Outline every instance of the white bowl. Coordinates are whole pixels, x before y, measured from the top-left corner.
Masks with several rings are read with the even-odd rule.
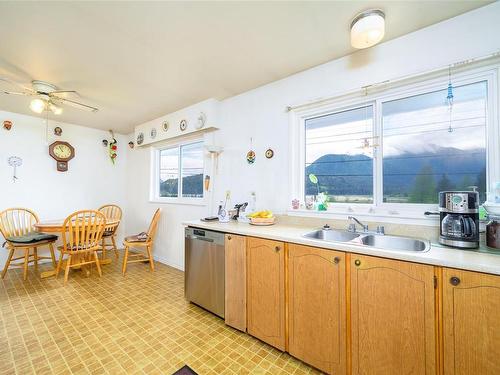
[[[487,212],[492,215],[500,215],[500,203],[485,202],[483,205]]]

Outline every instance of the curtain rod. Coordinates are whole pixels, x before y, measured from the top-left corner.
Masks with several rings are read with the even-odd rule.
[[[430,70],[420,72],[382,81],[367,85],[358,88],[352,89],[324,98],[311,101],[301,104],[289,106],[286,107],[286,113],[296,109],[309,106],[314,104],[318,104],[329,101],[336,98],[345,96],[359,92],[366,92],[368,89],[373,88],[391,83],[395,83],[429,74],[440,72],[452,68],[460,67],[483,61],[500,57],[500,50],[496,50],[495,52],[485,55],[456,62]]]

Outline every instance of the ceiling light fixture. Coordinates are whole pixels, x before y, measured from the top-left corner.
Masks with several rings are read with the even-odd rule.
[[[46,102],[41,99],[37,98],[34,98],[30,103],[30,108],[33,112],[41,114],[46,108]]]
[[[53,114],[57,115],[61,115],[63,113],[63,109],[61,107],[54,105],[56,104],[50,103],[49,104],[49,108],[52,112]]]
[[[351,23],[351,44],[354,48],[361,49],[370,47],[381,41],[385,33],[385,13],[378,9],[371,9],[358,14]]]

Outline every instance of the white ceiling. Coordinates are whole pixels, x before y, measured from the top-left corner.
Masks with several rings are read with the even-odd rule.
[[[63,115],[58,117],[61,121],[125,133],[132,131],[134,126],[211,97],[223,99],[353,52],[349,44],[349,23],[359,11],[375,7],[386,11],[386,41],[484,5],[490,1],[469,1],[342,1],[320,2],[311,1],[293,2],[88,2],[0,2],[0,76],[12,78],[26,84],[33,79],[49,81],[61,88],[77,90],[81,95],[80,100],[101,109],[96,113],[89,113],[66,107]],[[20,113],[33,114],[28,108],[29,98],[1,94],[0,109]],[[13,89],[1,83],[0,89]]]

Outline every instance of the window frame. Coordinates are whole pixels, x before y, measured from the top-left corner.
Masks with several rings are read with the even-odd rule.
[[[383,103],[408,97],[445,89],[449,81],[447,72],[442,71],[438,74],[430,74],[425,77],[407,79],[399,83],[381,85],[360,93],[341,96],[332,99],[305,105],[289,112],[290,132],[290,187],[289,196],[290,200],[297,198],[303,201],[305,197],[305,124],[307,119],[365,106],[373,105],[373,137],[378,146],[373,151],[373,203],[330,203],[327,211],[319,212],[312,210],[287,210],[292,214],[310,214],[314,216],[345,217],[346,213],[381,218],[421,219],[425,221],[436,221],[435,217],[424,217],[423,212],[437,210],[437,204],[399,203],[383,203],[383,138],[382,107]],[[500,181],[500,135],[498,114],[499,84],[499,63],[474,69],[469,69],[458,72],[452,72],[452,82],[457,86],[487,81],[486,122],[487,191],[490,187],[492,181]]]
[[[162,203],[196,205],[205,206],[207,203],[207,194],[203,184],[203,197],[182,197],[182,148],[194,144],[201,144],[202,148],[204,147],[204,138],[192,138],[183,140],[182,142],[178,141],[174,143],[168,142],[155,146],[151,146],[151,172],[150,195],[149,201],[153,203]],[[159,189],[161,151],[177,148],[178,152],[178,197],[161,197]],[[203,182],[207,173],[207,165],[205,156],[203,152]]]

